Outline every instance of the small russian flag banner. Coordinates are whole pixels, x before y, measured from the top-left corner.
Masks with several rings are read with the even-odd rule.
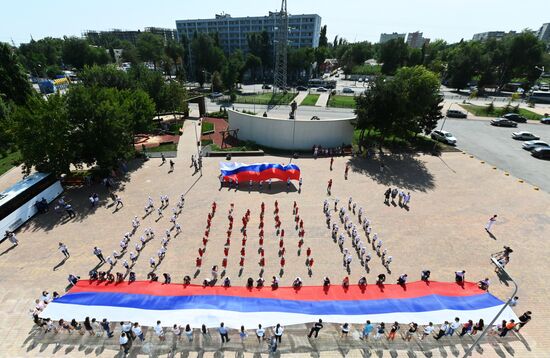
[[[111,283],[81,280],[68,293],[48,304],[41,316],[53,319],[75,319],[83,321],[86,316],[100,319],[106,318],[112,321],[137,321],[144,325],[154,326],[159,319],[166,326],[176,324],[189,324],[195,328],[204,324],[208,327],[217,327],[221,321],[228,327],[237,328],[241,326],[254,327],[260,323],[265,326],[300,324],[317,321],[321,317],[325,322],[344,323],[364,323],[367,319],[376,322],[415,322],[419,324],[438,323],[458,317],[463,321],[469,319],[490,321],[503,306],[503,302],[488,292],[479,289],[475,283],[466,282],[462,287],[455,283],[437,282],[411,282],[404,287],[399,285],[369,285],[364,287],[352,286],[346,289],[340,286],[331,286],[328,290],[318,286],[305,286],[299,289],[288,287],[271,288],[221,287],[204,287],[195,285],[165,284],[146,281]],[[508,320],[518,318],[509,307],[500,318]]]

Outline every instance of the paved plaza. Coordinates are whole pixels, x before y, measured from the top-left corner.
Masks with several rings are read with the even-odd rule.
[[[507,270],[520,286],[518,305],[514,309],[518,316],[530,309],[534,319],[518,334],[511,333],[504,339],[489,337],[475,354],[482,352],[484,357],[547,357],[550,347],[545,325],[550,319],[547,259],[550,255],[550,194],[461,152],[444,153],[440,156],[384,154],[385,167],[381,172],[379,160],[335,157],[334,169],[329,171],[329,158],[298,158],[291,161],[300,166],[304,184],[300,193],[293,185],[289,191],[284,183],[276,183],[270,191],[242,184],[239,190],[220,189],[218,163],[226,158],[205,158],[202,176],[191,168],[191,155],[196,153],[194,120],[185,122],[173,173],[158,159],[131,162],[127,176],[119,178],[117,191],[125,205],[116,212],[103,185],[67,189],[65,195],[77,212],[77,217],[68,220],[51,211],[32,220],[18,232],[19,246],[12,248],[7,240],[0,245],[0,356],[10,357],[93,356],[110,357],[119,356],[118,327],[114,338],[81,336],[77,333],[44,334],[34,327],[29,310],[43,290],[64,292],[69,272],[85,277],[99,262],[92,252],[95,245],[103,249],[105,257],[117,249],[124,233],[131,231],[131,220],[137,214],[141,222],[138,233],[151,226],[158,237],[146,245],[133,269],[139,280],[145,280],[149,270],[149,258],[156,255],[161,234],[171,226],[168,212],[159,220],[156,212],[142,219],[148,195],[158,204],[160,195],[168,195],[173,206],[181,194],[185,195],[185,206],[178,220],[184,232],[170,241],[166,257],[156,270],[156,274],[171,273],[173,282],[180,283],[184,275],[190,275],[196,285],[210,275],[210,267],[222,264],[228,209],[234,203],[236,228],[247,209],[251,209],[246,260],[241,273],[239,263],[240,237],[230,247],[226,272],[234,286],[244,286],[248,277],[257,278],[260,272],[257,233],[261,202],[266,204],[265,279],[281,275],[281,285],[288,286],[299,275],[306,285],[320,285],[325,275],[337,284],[347,275],[342,264],[342,255],[326,226],[322,209],[324,198],[346,205],[350,196],[364,211],[393,259],[387,283],[395,283],[399,274],[408,273],[411,280],[419,280],[421,270],[430,269],[432,281],[452,281],[456,270],[466,270],[466,280],[477,281],[489,276],[491,293],[503,300],[513,291],[511,283],[497,276],[489,256],[507,244],[514,249]],[[288,326],[276,356],[293,357],[438,357],[461,356],[473,341],[473,337],[404,342],[400,337],[394,342],[365,342],[359,339],[360,325],[353,325],[350,337],[341,339],[338,326],[325,327],[317,340],[307,340],[305,325]],[[221,348],[218,332],[203,337],[196,328],[194,342],[174,342],[171,333],[163,344],[158,341],[151,329],[146,330],[146,342],[134,344],[129,356],[166,356],[173,352],[179,357],[267,357],[267,345],[258,346],[251,327],[247,327],[250,337],[242,344],[236,331],[231,333],[232,341]],[[279,205],[287,250],[284,271],[280,272],[278,244],[274,234],[272,211],[276,200]],[[386,271],[378,257],[374,257],[368,275],[354,256],[349,280],[354,284],[363,275],[371,285],[378,274]],[[383,192],[390,186],[411,192],[410,209],[384,204]],[[217,215],[213,218],[209,241],[199,273],[195,264],[212,201],[217,203]],[[296,200],[306,233],[302,252],[298,252],[298,234],[294,227],[292,209]],[[245,163],[261,162],[288,163],[289,157],[235,158]],[[16,169],[0,177],[0,189],[4,189],[21,177]],[[310,276],[305,265],[304,250],[311,247],[315,263]],[[487,219],[494,214],[499,214],[492,238],[484,230]],[[94,210],[89,207],[88,196],[95,191],[100,195],[101,205]],[[71,255],[65,262],[57,248],[60,241],[67,245]],[[333,180],[332,195],[327,197],[326,188],[329,179]],[[351,168],[348,180],[344,180],[344,168],[349,163]],[[113,271],[122,270],[120,261]],[[133,247],[136,236],[129,243]]]

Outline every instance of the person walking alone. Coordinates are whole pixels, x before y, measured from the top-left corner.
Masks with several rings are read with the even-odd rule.
[[[59,244],[58,248],[60,252],[64,255],[65,259],[68,259],[70,256],[67,246],[61,242],[59,242]]]
[[[494,225],[497,219],[497,215],[495,214],[489,219],[485,227],[485,230],[489,233],[491,233],[492,226]]]
[[[103,258],[102,250],[97,247],[94,247],[94,251],[93,252],[100,261],[100,263],[104,263],[105,261],[104,256]]]

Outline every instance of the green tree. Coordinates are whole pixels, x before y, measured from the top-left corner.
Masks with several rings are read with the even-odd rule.
[[[57,174],[68,173],[71,163],[79,162],[79,144],[73,140],[74,129],[67,108],[67,96],[62,96],[58,94],[54,94],[45,99],[39,96],[31,97],[26,106],[19,106],[14,114],[14,128],[15,140],[21,153],[24,172],[29,173],[34,168],[40,171],[52,172]]]
[[[142,61],[149,62],[153,63],[155,70],[159,64],[163,53],[164,47],[163,38],[157,35],[151,33],[145,32],[139,34],[136,43],[136,48],[140,58]]]
[[[201,33],[194,38],[191,45],[194,59],[196,73],[197,79],[204,81],[203,75],[205,70],[210,73],[217,71],[220,72],[225,64],[226,60],[223,50],[216,45],[213,38],[207,34]]]
[[[231,90],[233,89],[234,85],[242,79],[243,70],[245,66],[243,55],[241,51],[237,50],[238,51],[233,52],[229,58],[221,73],[223,84],[226,89]]]
[[[168,41],[164,49],[166,55],[170,58],[176,69],[176,77],[181,80],[183,80],[185,71],[184,68],[184,62],[185,52],[184,48],[181,43],[171,40],[173,41]]]
[[[327,29],[327,25],[324,25],[321,29],[320,33],[319,42],[319,47],[326,47],[328,46]]]
[[[33,93],[32,89],[17,56],[13,50],[8,44],[0,42],[0,97],[3,96],[5,101],[13,101],[15,104],[20,105],[25,104],[28,99]]]
[[[246,57],[245,66],[245,70],[250,72],[250,76],[253,81],[255,82],[258,78],[258,74],[262,67],[262,62],[261,58],[253,54],[249,53]]]
[[[481,54],[481,45],[477,42],[465,43],[460,44],[451,50],[449,56],[450,58],[448,64],[447,76],[450,87],[460,90],[466,86],[479,67],[479,65]]]
[[[161,107],[163,112],[185,112],[189,109],[186,101],[187,97],[186,91],[183,86],[179,82],[171,81],[162,88],[160,96],[162,103]]]
[[[82,69],[86,65],[90,66],[94,64],[98,64],[101,65],[109,63],[110,57],[106,49],[99,47],[91,47],[86,40],[81,39],[74,37],[64,38],[62,53],[63,64],[72,66],[78,69]]]
[[[63,44],[63,40],[55,38],[48,37],[37,41],[31,40],[29,43],[20,45],[18,50],[22,63],[29,72],[34,76],[43,77],[48,75],[48,68],[59,68],[62,63],[61,57]]]
[[[383,63],[382,68],[382,73],[389,75],[393,75],[397,69],[405,65],[409,55],[409,51],[407,45],[401,37],[397,39],[393,39],[380,45],[379,61]]]
[[[12,149],[14,144],[13,126],[12,119],[12,113],[13,109],[11,105],[3,100],[0,95],[0,138],[3,138],[0,142],[0,157],[5,154],[8,150]]]
[[[212,92],[219,92],[223,91],[223,81],[221,75],[218,71],[214,71],[212,74],[211,87]]]
[[[80,73],[79,77],[84,85],[89,86],[110,87],[120,89],[127,89],[133,87],[133,85],[127,73],[118,69],[115,65],[99,66],[95,65],[91,67],[86,66]]]

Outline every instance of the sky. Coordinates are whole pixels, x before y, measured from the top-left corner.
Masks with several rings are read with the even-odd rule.
[[[288,11],[292,14],[319,14],[322,18],[322,24],[328,26],[328,36],[331,41],[337,35],[351,42],[366,40],[377,43],[381,33],[422,31],[425,37],[433,39],[443,39],[450,43],[472,38],[473,33],[498,30],[511,30],[520,31],[527,28],[538,30],[543,23],[550,22],[550,0],[525,0],[520,3],[510,0],[403,0],[383,1],[361,0],[288,0]],[[107,30],[113,28],[135,30],[151,26],[175,28],[175,19],[213,18],[216,13],[224,12],[234,16],[261,16],[280,8],[281,0],[213,0],[201,1],[179,0],[96,0],[92,1],[72,0],[10,0],[2,3],[0,15],[0,41],[19,44],[46,37],[79,36],[86,30]]]

